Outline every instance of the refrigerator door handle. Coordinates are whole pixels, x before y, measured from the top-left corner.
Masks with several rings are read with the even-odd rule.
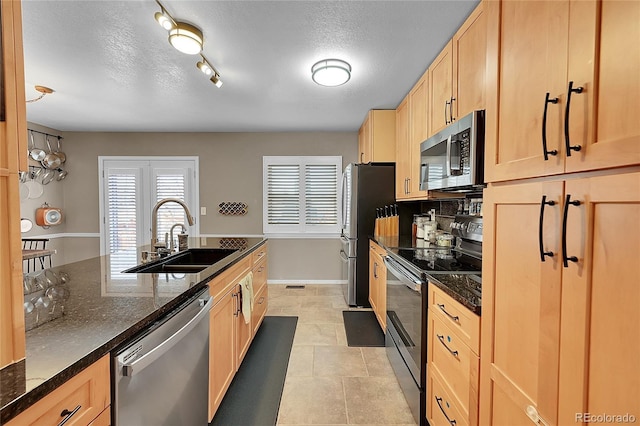
[[[347,263],[349,262],[349,258],[343,250],[341,250],[340,253],[341,260],[345,263]]]
[[[347,190],[347,174],[343,172],[342,177],[342,210],[341,214],[342,218],[342,222],[340,225],[344,228],[346,217],[345,211],[347,210],[347,204],[345,198],[347,193],[346,188]]]

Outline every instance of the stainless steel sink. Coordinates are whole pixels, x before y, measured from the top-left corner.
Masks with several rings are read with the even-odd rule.
[[[144,264],[138,265],[123,271],[123,273],[160,273],[164,272],[185,273],[196,273],[221,260],[237,251],[236,249],[210,248],[192,248],[159,260]]]

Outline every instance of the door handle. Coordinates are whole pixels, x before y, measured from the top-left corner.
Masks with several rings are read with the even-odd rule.
[[[63,410],[60,415],[61,417],[65,417],[58,424],[58,426],[62,426],[66,424],[81,408],[81,405],[77,405],[74,410],[71,411],[67,409],[63,409]]]
[[[447,107],[448,107],[450,103],[449,101],[445,101],[444,115],[445,117],[445,125],[451,124],[447,117]]]
[[[437,305],[443,313],[449,317],[452,320],[457,323],[460,323],[459,318],[459,316],[454,316],[447,312],[444,304],[437,304]]]
[[[349,261],[349,259],[345,252],[342,250],[341,249],[340,254],[341,259],[344,263],[348,263]]]
[[[442,402],[442,398],[435,396],[436,401],[441,411],[451,426],[455,426],[457,423],[455,419],[453,420],[450,419],[444,409],[441,403]]]
[[[442,345],[446,348],[451,355],[457,358],[458,358],[459,354],[457,350],[455,351],[451,350],[445,342],[444,340],[444,336],[442,335],[437,335],[438,340],[440,341]]]
[[[575,256],[567,256],[566,240],[567,228],[568,211],[569,205],[578,206],[582,203],[578,200],[572,201],[570,200],[571,196],[570,194],[566,194],[563,216],[562,233],[562,241],[563,263],[564,267],[568,269],[568,262],[570,261],[576,263],[578,262],[578,258]]]
[[[454,123],[453,122],[455,119],[452,114],[453,114],[453,101],[457,100],[455,99],[457,98],[451,97],[450,104],[449,103],[450,109],[450,123]]]
[[[567,157],[571,156],[571,151],[575,151],[577,152],[581,150],[581,145],[570,146],[572,145],[570,143],[569,130],[570,106],[571,96],[573,92],[578,94],[583,93],[584,87],[573,87],[574,82],[570,81],[568,85],[567,100],[565,110],[564,130],[565,138],[565,143],[566,153]]]
[[[547,92],[545,97],[545,101],[543,114],[542,125],[542,140],[544,160],[547,161],[549,155],[556,156],[559,152],[556,150],[550,150],[552,151],[547,150],[547,125],[548,103],[557,104],[559,100],[557,97],[553,98],[550,98],[550,94],[551,93]]]
[[[545,205],[554,206],[556,201],[551,200],[546,202],[546,195],[543,195],[541,202],[540,210],[539,225],[539,233],[538,237],[539,241],[539,249],[540,253],[541,261],[544,262],[546,256],[553,257],[555,254],[551,251],[547,251],[549,252],[544,251],[543,234],[544,212]]]
[[[374,262],[374,269],[373,274],[374,272],[374,278],[378,278],[377,271],[377,262]]]

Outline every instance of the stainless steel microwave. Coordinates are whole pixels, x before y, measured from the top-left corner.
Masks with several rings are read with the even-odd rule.
[[[484,110],[477,110],[463,117],[421,143],[421,179],[420,190],[458,191],[460,192],[471,191],[481,188],[484,182]]]

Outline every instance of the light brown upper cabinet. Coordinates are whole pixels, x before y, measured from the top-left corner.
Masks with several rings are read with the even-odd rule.
[[[430,86],[428,114],[430,126],[429,136],[434,134],[453,122],[458,118],[466,115],[474,110],[484,109],[486,54],[486,26],[483,1],[476,8],[433,62],[429,68],[429,78]]]
[[[377,162],[392,162],[396,161],[395,154],[396,148],[395,135],[396,131],[395,116],[395,110],[370,110],[359,130],[358,137],[359,156],[358,159],[360,163]]]
[[[396,199],[400,200],[408,198],[407,182],[409,178],[410,169],[409,167],[411,163],[410,158],[411,157],[409,133],[409,100],[407,95],[396,109],[396,195]]]
[[[19,1],[0,1],[1,67],[2,88],[0,95],[2,106],[0,121],[0,368],[25,358],[25,334],[22,286],[22,267],[20,223],[20,207],[18,182],[18,170],[27,170],[26,145],[26,109],[24,89],[24,67],[23,63],[21,5]]]
[[[633,1],[568,1],[546,2],[520,1],[492,2],[485,3],[487,24],[487,107],[485,181],[498,181],[640,164],[640,82],[640,50],[636,47],[640,35],[640,3]]]
[[[428,131],[427,105],[428,85],[428,72],[425,72],[405,98],[396,109],[396,200],[427,198],[427,191],[420,191],[420,143],[427,137]]]
[[[437,132],[452,122],[452,103],[455,99],[452,92],[453,84],[453,62],[452,41],[451,40],[436,58],[428,69],[430,82],[428,102],[428,114],[431,131],[432,134]]]

